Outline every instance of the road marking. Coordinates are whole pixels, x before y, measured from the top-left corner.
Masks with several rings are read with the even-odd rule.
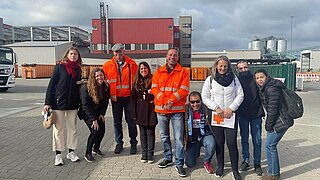
[[[320,127],[320,125],[312,124],[306,124],[298,123],[294,123],[294,125],[308,126],[311,127]]]
[[[32,109],[36,107],[37,106],[30,106],[28,107],[24,107],[8,108],[0,108],[0,118],[3,117],[14,114],[24,111]]]

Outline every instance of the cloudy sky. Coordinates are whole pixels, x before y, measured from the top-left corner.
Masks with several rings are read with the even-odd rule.
[[[99,2],[101,1],[109,5],[109,18],[156,17],[172,17],[177,21],[179,15],[191,15],[193,18],[193,35],[192,39],[193,45],[193,51],[221,51],[225,49],[247,49],[249,41],[257,37],[261,38],[271,36],[288,39],[288,49],[290,49],[291,39],[291,19],[292,21],[292,43],[293,49],[315,46],[320,46],[320,1],[318,0],[107,0],[34,0],[0,0],[0,17],[4,18],[4,23],[17,26],[28,25],[74,25],[85,29],[91,31],[91,18],[99,18]]]

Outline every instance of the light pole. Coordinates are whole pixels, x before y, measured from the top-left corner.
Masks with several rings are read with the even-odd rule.
[[[293,54],[292,48],[293,38],[292,40],[292,35],[293,21],[294,16],[292,16],[294,15],[290,16],[291,20],[291,29],[290,40],[291,38],[290,45],[290,62],[291,62]]]

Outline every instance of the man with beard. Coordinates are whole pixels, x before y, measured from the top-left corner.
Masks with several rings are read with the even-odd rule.
[[[258,88],[255,82],[253,74],[250,72],[248,62],[244,61],[238,61],[237,66],[238,76],[243,89],[244,95],[244,99],[241,105],[238,110],[240,131],[242,150],[243,161],[240,167],[240,171],[247,171],[250,165],[249,142],[248,143],[249,135],[249,125],[252,138],[253,148],[253,156],[254,170],[258,176],[262,176],[263,172],[261,168],[261,146],[262,142],[261,135],[261,131],[262,117],[264,114],[259,93]]]

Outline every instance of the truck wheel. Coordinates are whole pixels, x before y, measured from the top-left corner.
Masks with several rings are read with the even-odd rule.
[[[0,88],[0,92],[6,92],[8,89],[9,88]]]

